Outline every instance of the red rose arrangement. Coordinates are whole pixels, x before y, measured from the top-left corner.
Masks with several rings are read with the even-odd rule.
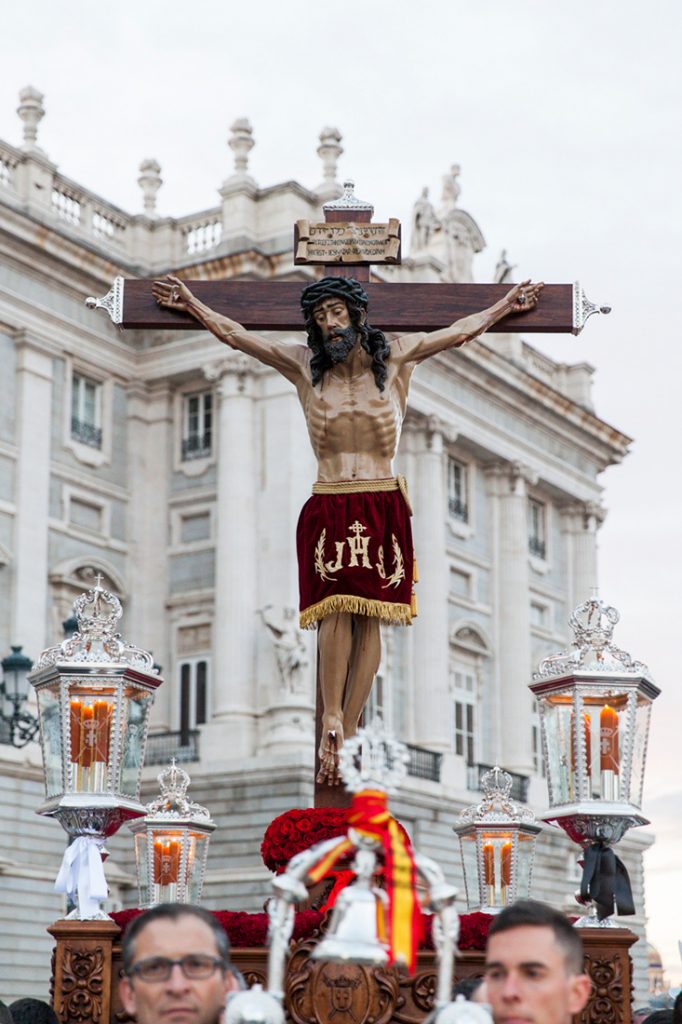
[[[268,923],[268,915],[262,912],[258,913],[219,911],[212,911],[213,915],[226,931],[233,948],[265,947],[267,941]],[[294,941],[310,937],[320,925],[323,915],[320,911],[305,910],[296,912],[292,937]],[[120,911],[111,915],[123,933],[130,922],[143,912],[138,909]]]
[[[277,874],[282,873],[293,856],[324,840],[345,835],[348,826],[346,809],[334,808],[310,808],[289,810],[273,820],[266,830],[261,847],[261,856],[266,867]]]

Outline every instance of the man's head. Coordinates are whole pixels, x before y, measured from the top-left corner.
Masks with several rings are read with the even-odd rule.
[[[492,1007],[495,1024],[569,1024],[571,1017],[583,1008],[589,997],[591,982],[583,970],[583,953],[580,935],[562,914],[543,904],[532,901],[519,901],[502,911],[494,920],[489,932],[486,956],[486,977],[487,1001]]]
[[[368,296],[362,286],[354,279],[326,277],[306,287],[303,291],[301,300],[309,346],[313,354],[311,362],[312,385],[318,384],[328,368],[346,359],[359,340],[362,347],[372,358],[372,369],[377,386],[380,390],[384,389],[387,374],[385,362],[390,350],[384,334],[367,323]]]
[[[135,918],[126,930],[122,943],[123,975],[120,985],[121,1000],[126,1011],[137,1018],[137,1024],[216,1024],[226,1000],[227,993],[238,988],[238,983],[232,972],[229,959],[229,943],[226,933],[211,914],[201,908],[180,904],[162,904]]]

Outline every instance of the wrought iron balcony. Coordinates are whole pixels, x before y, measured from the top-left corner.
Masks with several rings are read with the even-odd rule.
[[[210,431],[202,434],[191,434],[182,439],[182,460],[186,461],[210,456],[212,445],[212,437]]]
[[[464,522],[468,522],[468,508],[467,504],[454,497],[448,497],[448,511],[451,516]]]
[[[528,790],[530,779],[526,776],[504,769],[512,777],[512,786],[510,795],[512,799],[523,803],[527,803]],[[468,766],[468,790],[482,792],[481,779],[486,772],[492,770],[493,766],[488,764],[476,763]]]
[[[101,449],[102,443],[102,429],[89,422],[84,421],[72,416],[71,423],[71,437],[81,443],[97,449]]]
[[[199,730],[194,730],[187,732],[177,731],[149,734],[147,742],[144,764],[149,765],[169,764],[173,757],[177,763],[187,763],[199,760]]]
[[[539,538],[531,535],[528,542],[530,554],[544,560],[546,557],[546,543]]]
[[[441,772],[442,753],[433,751],[410,744],[406,744],[410,759],[408,763],[408,774],[411,776],[437,782],[440,782]]]

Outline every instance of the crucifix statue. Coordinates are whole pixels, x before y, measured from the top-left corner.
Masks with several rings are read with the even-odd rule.
[[[325,225],[297,224],[297,263],[324,262],[325,276],[303,287],[291,282],[187,282],[170,275],[154,283],[126,281],[113,300],[89,300],[89,305],[113,303],[124,326],[181,327],[199,323],[225,344],[278,371],[295,386],[317,462],[317,478],[299,519],[297,531],[301,627],[318,628],[319,683],[322,702],[317,787],[339,785],[338,756],[344,740],[355,733],[380,662],[380,623],[410,624],[413,616],[413,553],[407,487],[392,469],[407,405],[410,380],[415,367],[433,355],[464,345],[490,329],[575,330],[576,291],[568,286],[525,281],[510,288],[497,285],[421,285],[369,284],[369,263],[399,262],[399,232],[395,220],[384,226],[371,224],[372,207],[357,200],[348,186],[342,199],[325,205]],[[286,329],[295,326],[294,304],[299,305],[298,326],[305,328],[306,340],[296,344],[256,334],[254,328]],[[376,295],[383,330],[372,325]],[[584,318],[597,308],[582,299]],[[384,228],[383,256],[378,256],[380,228]],[[518,317],[519,327],[513,329],[509,320],[504,319]],[[387,337],[388,329],[406,332]],[[301,238],[308,242],[301,256]]]

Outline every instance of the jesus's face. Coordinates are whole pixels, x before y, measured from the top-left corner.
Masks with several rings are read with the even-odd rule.
[[[343,299],[331,297],[323,300],[316,306],[313,312],[313,317],[322,337],[324,346],[333,363],[338,363],[345,360],[354,347],[358,339],[358,333],[351,321],[349,311]]]

